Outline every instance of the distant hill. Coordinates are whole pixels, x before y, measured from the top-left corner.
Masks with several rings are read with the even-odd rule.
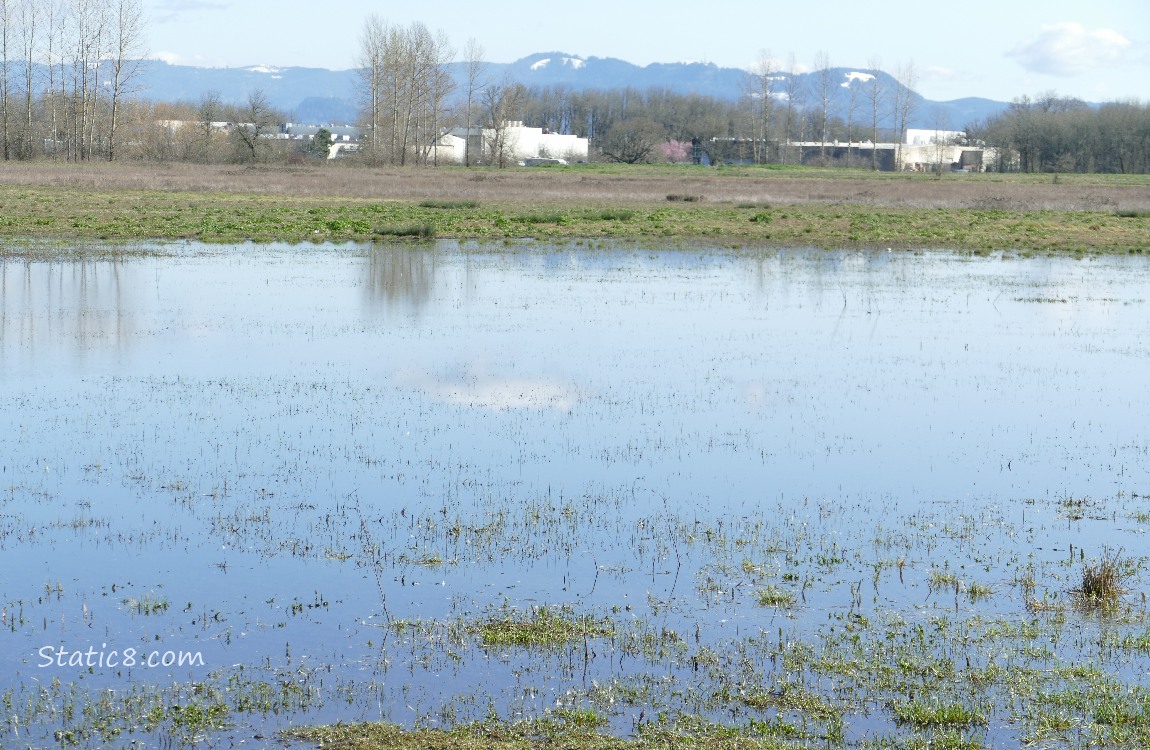
[[[251,91],[261,89],[273,105],[287,112],[294,122],[348,124],[356,122],[358,74],[355,70],[335,71],[317,68],[254,66],[239,68],[202,68],[142,60],[136,84],[137,95],[157,101],[197,101],[206,91],[217,90],[224,101],[242,103]],[[743,95],[741,87],[745,74],[741,69],[720,67],[709,63],[661,63],[639,66],[614,58],[581,57],[562,52],[536,53],[511,63],[489,63],[485,72],[489,81],[501,81],[505,75],[528,86],[567,86],[577,91],[629,87],[640,90],[656,87],[683,94],[694,93],[735,100]],[[968,98],[942,102],[918,99],[909,127],[960,130],[972,122],[1001,112],[1008,104],[981,98]],[[894,81],[887,73],[848,68],[833,68],[836,84],[833,111],[845,119],[850,93],[844,83],[863,88],[867,75],[876,74],[883,85],[894,87]],[[860,89],[856,96],[856,122],[867,122],[869,103]],[[798,83],[813,93],[817,79],[817,73],[800,74]],[[466,68],[463,63],[452,64],[453,77],[462,85]],[[785,73],[779,73],[778,91],[785,87]]]

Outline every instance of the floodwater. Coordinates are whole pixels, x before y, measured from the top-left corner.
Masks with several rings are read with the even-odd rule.
[[[684,677],[684,660],[641,650],[591,658],[580,639],[575,655],[478,645],[468,624],[546,604],[686,636],[684,648],[719,647],[750,632],[814,637],[839,610],[915,620],[935,610],[1026,619],[1012,577],[1028,561],[1064,592],[1076,573],[1059,561],[1144,547],[1150,482],[1150,265],[1141,257],[977,258],[948,253],[686,249],[664,251],[582,244],[480,248],[439,245],[170,247],[142,255],[0,261],[0,691],[30,709],[0,732],[0,742],[55,745],[54,733],[76,726],[80,745],[106,741],[44,691],[56,680],[79,706],[101,693],[155,695],[162,706],[191,700],[191,686],[243,681],[300,688],[273,711],[232,706],[224,733],[243,739],[288,725],[369,719],[435,726],[496,714],[517,719],[560,705],[595,705],[625,735],[645,699],[604,710],[592,688],[642,672]],[[786,611],[752,605],[734,567],[770,562],[782,551],[779,584],[802,580],[801,602]],[[976,571],[998,593],[976,604],[936,595],[927,576],[942,567]],[[848,714],[847,738],[884,730],[893,722]],[[127,650],[157,655],[159,666],[106,666]],[[387,626],[400,620],[425,623],[417,633]],[[199,658],[183,666],[162,664],[172,654]],[[1015,738],[991,720],[984,736]]]

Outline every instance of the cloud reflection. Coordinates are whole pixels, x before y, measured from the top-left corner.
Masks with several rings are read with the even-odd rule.
[[[445,379],[438,379],[426,374],[406,370],[397,373],[395,379],[398,385],[420,391],[427,395],[453,405],[501,411],[526,409],[539,410],[570,411],[582,398],[578,388],[571,384],[548,378],[503,377],[493,376],[468,376]]]

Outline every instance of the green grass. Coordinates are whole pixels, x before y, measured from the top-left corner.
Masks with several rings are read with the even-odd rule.
[[[431,237],[501,241],[529,236],[541,239],[610,238],[656,242],[685,241],[736,246],[752,245],[966,250],[978,253],[1150,253],[1150,217],[1140,210],[1040,210],[1038,198],[1009,201],[1023,208],[1001,208],[992,198],[964,197],[963,190],[982,190],[998,185],[1023,192],[1032,182],[1027,175],[978,175],[976,181],[956,183],[952,205],[927,207],[915,205],[919,184],[913,177],[844,170],[737,168],[690,172],[681,167],[652,167],[632,169],[597,167],[580,172],[550,171],[535,197],[505,197],[499,187],[506,181],[515,186],[520,177],[499,172],[441,171],[412,187],[414,197],[384,199],[324,194],[258,193],[129,189],[112,186],[0,185],[0,238],[60,242],[89,240],[118,243],[191,239],[212,242],[338,242]],[[761,203],[715,197],[733,193],[747,180],[786,179],[788,191],[828,189],[826,201]],[[671,184],[692,173],[703,191],[652,195],[652,185],[638,180],[659,176]],[[1116,191],[1146,187],[1146,180],[1106,180],[1101,176],[1084,176],[1067,184],[1075,188],[1097,185]],[[479,190],[483,199],[420,197],[419,190]],[[888,190],[897,206],[868,204],[865,196]],[[602,183],[586,188],[587,197],[572,197],[583,182],[561,183],[573,175]],[[756,182],[748,191],[773,190],[770,183]],[[20,252],[7,244],[0,253]],[[968,206],[987,201],[986,209]],[[283,178],[273,172],[267,180]]]
[[[760,736],[751,728],[729,727],[697,721],[688,726],[668,726],[663,723],[647,723],[638,725],[632,738],[620,738],[598,731],[597,726],[572,720],[569,715],[557,711],[552,717],[517,722],[508,722],[491,719],[448,730],[426,728],[409,730],[387,723],[338,724],[329,726],[286,730],[280,733],[282,739],[310,743],[319,747],[352,750],[669,750],[781,750],[797,747],[773,738]]]
[[[794,606],[796,598],[794,593],[771,584],[764,587],[757,589],[755,593],[755,599],[757,604],[762,607],[789,608]]]
[[[566,608],[539,606],[525,612],[513,610],[504,610],[477,627],[481,643],[486,646],[556,647],[570,642],[587,638],[609,637],[615,630],[609,621],[595,619],[587,615],[577,616]]]
[[[377,228],[374,233],[377,237],[386,238],[394,237],[399,238],[411,238],[428,239],[433,238],[436,234],[435,228],[429,224],[410,224],[406,225],[386,225]]]
[[[427,199],[419,202],[419,206],[423,208],[442,209],[472,209],[479,207],[479,202],[474,200],[455,200]]]
[[[959,703],[919,702],[898,703],[892,709],[896,721],[903,724],[909,724],[919,727],[964,727],[983,724],[987,721],[984,715]]]

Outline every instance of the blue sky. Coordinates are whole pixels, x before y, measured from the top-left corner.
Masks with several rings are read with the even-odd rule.
[[[502,4],[503,10],[472,0],[440,0],[434,3],[382,3],[377,0],[347,0],[324,4],[286,2],[282,0],[143,0],[148,19],[148,56],[183,64],[238,67],[259,64],[345,69],[353,67],[360,29],[369,13],[402,25],[418,20],[445,33],[458,50],[473,36],[485,49],[488,61],[509,62],[535,52],[560,51],[583,57],[617,57],[640,65],[655,62],[702,61],[733,67],[749,67],[765,50],[785,65],[793,54],[798,65],[811,68],[818,53],[826,52],[833,66],[864,67],[877,56],[888,73],[913,60],[922,94],[937,101],[975,95],[1001,100],[1052,90],[1094,101],[1121,99],[1150,100],[1150,3],[1145,0],[1045,0],[1041,3],[1006,0],[922,3],[918,6],[854,2],[788,3],[737,0],[710,3],[667,1],[657,5],[598,0]]]

